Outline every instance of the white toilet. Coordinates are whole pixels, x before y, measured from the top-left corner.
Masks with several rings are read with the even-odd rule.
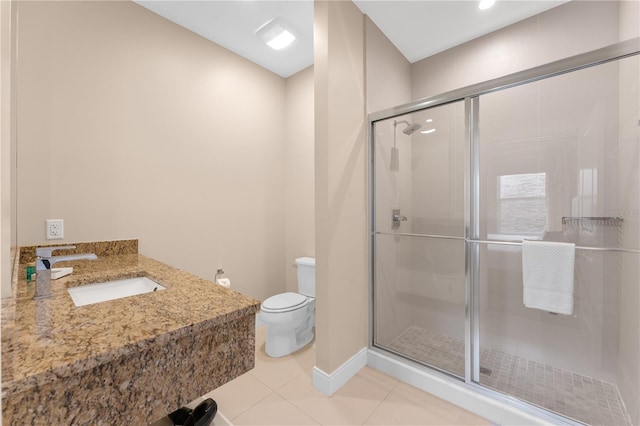
[[[288,292],[275,295],[265,300],[261,306],[260,319],[268,326],[265,349],[268,356],[275,357],[281,357],[292,353],[308,344],[313,338],[313,327],[315,323],[315,258],[302,257],[295,260],[297,271],[298,293]]]

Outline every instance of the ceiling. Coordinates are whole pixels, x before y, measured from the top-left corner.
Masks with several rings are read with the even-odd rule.
[[[288,77],[313,64],[313,4],[312,0],[282,1],[260,0],[234,0],[230,1],[210,0],[133,0],[142,6],[218,44],[283,77]],[[568,0],[498,0],[490,10],[479,10],[477,0],[354,0],[355,5],[374,22],[411,63],[445,50],[567,2]],[[279,18],[297,38],[292,45],[278,51],[271,49],[254,32],[272,18]]]

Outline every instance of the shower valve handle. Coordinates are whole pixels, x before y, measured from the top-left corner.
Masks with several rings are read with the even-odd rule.
[[[392,222],[395,226],[399,225],[401,221],[407,221],[407,217],[402,215],[401,216],[400,209],[393,209],[392,212]]]

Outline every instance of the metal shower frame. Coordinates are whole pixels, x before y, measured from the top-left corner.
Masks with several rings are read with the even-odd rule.
[[[513,397],[482,386],[479,382],[479,315],[478,294],[479,250],[481,244],[507,244],[512,245],[520,243],[480,240],[479,225],[479,157],[478,153],[479,139],[478,124],[479,96],[615,61],[640,54],[640,36],[602,48],[494,79],[370,114],[368,118],[369,146],[367,154],[369,192],[368,209],[369,257],[369,350],[393,353],[375,344],[375,337],[375,238],[377,234],[375,227],[375,180],[373,171],[375,164],[375,140],[374,125],[380,121],[450,103],[463,101],[465,108],[465,136],[467,140],[464,195],[465,202],[464,237],[453,237],[399,233],[393,235],[431,237],[465,241],[465,370],[464,383],[475,391],[525,411],[563,423],[574,425],[581,424]],[[448,373],[433,367],[425,367],[447,378],[454,377]],[[640,250],[626,249],[614,249],[620,251],[640,253]],[[415,361],[404,357],[409,362]]]

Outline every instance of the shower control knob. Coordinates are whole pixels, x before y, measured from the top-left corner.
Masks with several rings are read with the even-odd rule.
[[[393,226],[399,226],[401,221],[407,221],[407,217],[402,215],[400,212],[400,209],[393,209],[392,212],[392,222]]]

